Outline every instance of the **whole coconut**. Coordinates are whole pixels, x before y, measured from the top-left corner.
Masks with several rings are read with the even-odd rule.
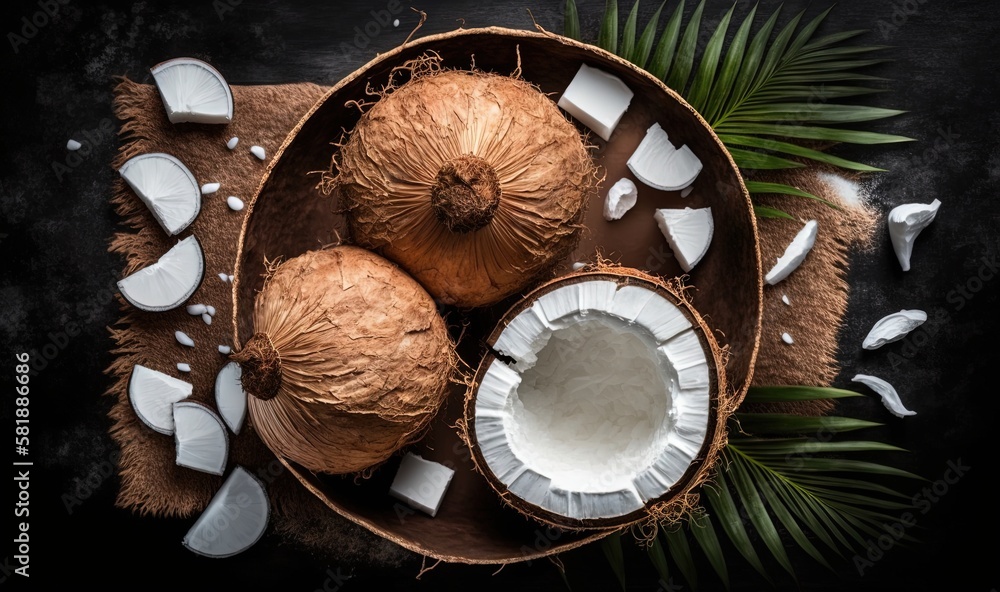
[[[278,265],[256,298],[253,316],[255,334],[233,358],[241,365],[243,386],[249,395],[250,417],[257,432],[274,453],[315,472],[338,474],[353,473],[374,467],[420,436],[446,399],[455,364],[453,343],[431,297],[416,281],[384,258],[358,247],[343,246],[306,253]]]
[[[396,261],[443,303],[464,307],[486,306],[529,287],[576,246],[586,207],[598,184],[596,169],[580,133],[548,96],[520,78],[475,71],[440,70],[429,57],[425,68],[377,101],[362,117],[337,156],[321,188],[336,195],[347,217],[353,241]]]

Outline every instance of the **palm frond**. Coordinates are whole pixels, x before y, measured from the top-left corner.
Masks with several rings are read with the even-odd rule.
[[[625,568],[624,557],[621,540],[621,532],[616,532],[602,539],[601,544],[604,553],[621,586],[622,590],[626,590]]]

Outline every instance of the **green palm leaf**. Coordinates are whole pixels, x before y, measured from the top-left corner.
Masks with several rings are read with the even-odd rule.
[[[601,542],[602,549],[623,590],[627,589],[626,588],[624,557],[621,540],[621,532],[616,532],[604,538]]]
[[[569,38],[576,40],[580,40],[580,29],[579,16],[575,0],[567,0],[565,5],[564,24],[564,35]]]

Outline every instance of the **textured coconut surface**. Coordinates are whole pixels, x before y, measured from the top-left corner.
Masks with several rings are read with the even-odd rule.
[[[209,325],[181,309],[158,314],[142,313],[123,303],[121,319],[112,332],[115,359],[107,372],[114,378],[108,393],[113,398],[111,435],[121,448],[119,507],[156,516],[194,516],[204,509],[222,483],[222,478],[176,467],[173,440],[144,426],[128,404],[127,379],[136,362],[171,374],[179,360],[190,363],[193,371],[184,378],[195,384],[192,399],[212,404],[215,375],[226,362],[216,346],[232,344],[231,286],[217,278],[219,272],[232,273],[243,214],[229,210],[224,196],[252,197],[260,182],[266,166],[243,148],[255,144],[266,147],[270,156],[325,89],[312,84],[233,88],[236,106],[235,122],[226,127],[170,125],[154,86],[125,81],[115,89],[115,105],[123,139],[116,166],[134,155],[155,150],[174,154],[189,166],[199,182],[222,182],[220,192],[205,197],[201,214],[187,232],[196,234],[205,252],[207,277],[189,302],[215,305],[219,322]],[[765,286],[763,334],[753,384],[827,384],[835,378],[837,333],[847,305],[848,286],[845,280],[848,250],[868,243],[873,227],[873,216],[867,210],[848,204],[839,212],[808,200],[765,196],[761,202],[781,208],[802,220],[817,219],[821,228],[813,251],[796,273],[776,286]],[[275,511],[272,524],[278,533],[332,559],[395,566],[409,555],[402,548],[334,513],[286,470],[263,445],[251,427],[231,436],[230,464],[237,463],[264,474]],[[112,237],[109,249],[124,256],[123,275],[153,262],[177,240],[166,237],[151,215],[122,181],[116,181],[112,201],[126,228]],[[762,258],[765,272],[795,234],[798,225],[763,219],[760,224]],[[836,190],[814,176],[792,173],[779,179],[837,202]],[[181,328],[196,341],[193,352],[178,345],[172,334]],[[234,152],[224,144],[234,134],[242,139]],[[780,341],[783,331],[795,336],[794,348]],[[788,295],[793,305],[781,303],[782,294]]]

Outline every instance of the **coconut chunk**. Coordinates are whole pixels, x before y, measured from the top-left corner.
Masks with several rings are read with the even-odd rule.
[[[787,344],[790,345],[794,344],[794,341],[790,334],[786,332],[783,332],[781,336],[782,341]]]
[[[927,313],[921,310],[908,310],[904,309],[886,316],[875,323],[863,342],[863,348],[867,350],[875,350],[888,343],[894,342],[904,338],[910,332],[922,324],[927,320]]]
[[[175,331],[175,338],[178,343],[187,347],[194,347],[195,343],[192,338],[182,331],[177,330],[179,331]]]
[[[204,259],[200,245],[194,236],[189,236],[179,242],[162,256],[156,263],[132,273],[117,284],[122,296],[136,307],[146,311],[166,311],[180,306],[196,291],[202,280],[204,269]]]
[[[231,431],[235,434],[239,434],[247,413],[247,396],[241,385],[241,368],[237,362],[229,362],[218,372],[215,383],[215,393],[216,405],[222,418]]]
[[[781,298],[782,302],[786,305],[790,306],[791,302],[787,295],[788,294],[783,294]]]
[[[227,204],[230,209],[234,211],[239,211],[243,210],[244,206],[244,202],[237,197],[233,196],[229,196],[227,199]]]
[[[228,83],[216,69],[204,61],[187,57],[168,60],[153,67],[151,72],[163,102],[170,123],[190,122],[216,124],[226,124],[232,121],[234,111],[232,94]]]
[[[128,388],[129,401],[140,420],[150,428],[160,433],[170,435],[174,433],[173,404],[190,396],[193,390],[192,384],[144,366],[136,364],[133,368],[129,381]]]
[[[211,183],[203,184],[200,189],[201,195],[207,195],[216,193],[220,188],[221,184],[217,182],[213,182]]]
[[[269,522],[270,506],[264,486],[259,479],[242,467],[236,466],[195,523],[187,532],[182,542],[185,547],[200,555],[216,558],[230,557],[244,551],[252,546],[263,536]]]
[[[637,188],[633,182],[627,178],[623,178],[618,181],[609,189],[605,199],[603,215],[606,220],[611,221],[618,220],[637,203]]]
[[[233,136],[227,141],[226,145],[229,150],[234,150],[238,144],[239,142],[239,138],[235,136]]]
[[[680,265],[685,272],[690,272],[705,255],[711,243],[714,231],[714,223],[710,207],[696,209],[689,208],[679,209],[657,209],[653,215],[661,232],[667,241]]]
[[[887,218],[887,224],[892,244],[903,272],[909,270],[913,245],[919,233],[934,220],[941,204],[939,200],[935,199],[929,204],[914,203],[901,205],[892,209]]]
[[[419,456],[408,452],[401,462],[389,491],[390,495],[435,518],[455,471],[439,463],[426,460]]]
[[[862,374],[858,374],[852,380],[852,382],[857,382],[865,385],[881,396],[884,406],[892,413],[898,417],[902,417],[916,415],[915,411],[908,410],[903,404],[895,388],[888,382],[878,377]]]
[[[78,150],[83,146],[80,142],[74,139],[69,139],[66,145],[66,149],[70,151],[74,151]]]
[[[626,111],[634,94],[618,77],[582,63],[577,73],[557,103],[559,107],[565,110],[607,142]]]
[[[187,363],[177,363],[176,367],[177,367],[178,371],[182,372],[187,373],[191,372],[191,368],[189,364]]]
[[[194,176],[186,166],[174,156],[163,153],[147,153],[129,159],[118,171],[120,175],[150,210],[157,222],[169,236],[175,236],[188,227],[199,214],[201,206],[201,191]]]
[[[818,230],[818,222],[810,219],[802,228],[786,248],[782,256],[778,258],[776,263],[766,275],[765,280],[769,285],[774,285],[786,278],[802,263],[814,245]]]
[[[263,147],[256,145],[250,147],[250,152],[256,157],[262,161],[266,159],[266,153]]]
[[[647,131],[642,141],[627,161],[628,168],[643,183],[657,189],[669,191],[682,190],[693,184],[702,168],[702,163],[685,144],[678,149],[671,143],[666,132],[660,127],[659,123],[654,123]]]
[[[189,401],[181,401],[173,405],[174,432],[176,447],[176,465],[218,475],[223,475],[228,455],[228,438],[224,424],[215,412],[202,404]]]

